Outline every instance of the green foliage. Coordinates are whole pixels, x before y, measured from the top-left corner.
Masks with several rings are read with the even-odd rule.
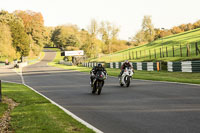
[[[30,49],[35,53],[33,54],[38,55],[42,48],[43,48],[44,44],[46,44],[50,42],[50,35],[49,35],[51,31],[47,31],[44,26],[44,22],[42,14],[38,12],[34,12],[29,10],[25,11],[18,10],[14,12],[15,15],[19,17],[23,20],[24,27],[26,32],[29,36],[30,42]]]
[[[144,16],[142,26],[142,31],[144,31],[144,37],[145,41],[150,42],[154,40],[155,34],[154,27],[151,20],[151,16]]]
[[[10,30],[9,26],[0,22],[0,59],[3,59],[3,57],[6,59],[10,60],[8,61],[15,59],[16,57],[16,52],[13,46],[12,45],[12,39]],[[1,60],[4,61],[6,60]]]
[[[157,39],[157,40],[147,44],[120,51],[114,53],[110,55],[104,56],[100,58],[93,59],[90,61],[105,62],[110,62],[123,61],[127,59],[129,59],[135,61],[146,61],[159,60],[170,61],[191,59],[196,58],[198,59],[200,55],[196,56],[195,46],[195,42],[198,42],[198,46],[200,49],[200,38],[199,40],[200,34],[200,28],[198,29],[192,30],[169,36],[165,37],[161,39]],[[190,44],[190,57],[186,58],[187,54],[187,45]],[[182,48],[182,56],[181,58],[180,51],[180,44]],[[176,57],[173,57],[173,46],[174,48],[174,56]],[[160,49],[161,51],[161,58],[160,55]],[[167,52],[166,51],[166,46],[167,47]],[[168,58],[167,56],[166,52],[168,54]],[[156,58],[155,56],[156,53]],[[163,56],[164,53],[164,58]]]
[[[78,122],[68,115],[63,111],[38,94],[31,90],[27,87],[23,85],[7,83],[3,83],[3,89],[2,87],[3,94],[12,99],[19,104],[11,113],[11,118],[12,118],[10,123],[11,127],[11,131],[12,130],[16,132],[22,132],[36,133],[34,132],[41,133],[45,132],[52,133],[58,132],[61,133],[72,133],[77,132],[90,133],[94,132],[92,130],[87,128],[83,125]]]
[[[52,35],[52,40],[57,47],[62,48],[60,47],[64,48],[67,48],[69,46],[74,47],[78,47],[80,43],[77,36],[78,28],[74,25],[62,25],[64,26],[60,26],[56,27]]]
[[[12,44],[16,51],[16,52],[20,54],[20,56],[27,56],[29,53],[29,38],[24,29],[24,26],[22,20],[18,17],[12,14],[5,11],[1,11],[0,14],[0,22],[4,23],[5,24],[9,25],[11,33],[12,39]]]
[[[28,56],[29,54],[30,46],[29,48],[29,43],[30,41],[28,35],[25,33],[24,28],[22,23],[19,23],[16,21],[12,22],[9,23],[11,29],[13,41],[12,45],[14,46],[12,47],[15,47],[17,52],[19,52],[21,56]]]
[[[52,27],[45,27],[44,40],[44,46],[47,47],[54,47],[54,44],[51,39],[53,33],[53,29],[55,28]]]
[[[160,36],[156,36],[155,32],[156,33],[158,33],[158,31],[156,32],[152,23],[151,16],[144,16],[142,24],[142,29],[136,33],[136,35],[132,38],[133,40],[136,44],[136,46],[149,42],[153,41],[155,38],[155,35],[156,37],[157,38]]]
[[[52,34],[52,38],[51,39],[58,48],[62,48],[65,50],[76,50],[80,49],[84,51],[87,57],[93,58],[101,56],[102,54],[114,52],[119,50],[124,49],[124,45],[127,42],[123,43],[121,41],[117,39],[119,31],[119,28],[113,24],[109,22],[103,22],[99,25],[97,21],[94,19],[92,19],[90,24],[88,27],[88,31],[83,29],[81,30],[78,29],[77,26],[73,25],[65,25],[56,27]],[[101,40],[99,39],[97,38],[101,38]]]

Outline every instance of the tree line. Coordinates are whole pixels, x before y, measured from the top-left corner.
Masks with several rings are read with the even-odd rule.
[[[191,23],[173,27],[172,29],[162,29],[154,28],[152,23],[151,16],[144,16],[141,28],[137,33],[132,39],[132,41],[121,40],[117,37],[120,30],[118,26],[110,22],[106,21],[97,22],[95,19],[92,19],[90,23],[86,29],[81,29],[76,25],[70,24],[66,25],[62,25],[54,27],[48,27],[44,26],[44,21],[43,17],[41,13],[28,10],[24,11],[18,10],[11,13],[2,10],[0,13],[0,59],[4,58],[11,60],[18,59],[22,59],[22,57],[38,55],[44,47],[57,47],[63,50],[83,50],[88,58],[95,58],[100,57],[105,54],[110,54],[117,51],[129,48],[131,46],[136,46],[144,44],[166,36],[183,32],[198,28],[200,27],[200,20],[191,25]]]
[[[81,29],[76,25],[69,24],[67,25],[62,25],[54,27],[48,27],[44,26],[44,22],[43,17],[41,13],[28,10],[24,11],[20,10],[17,10],[11,13],[3,10],[0,13],[0,59],[8,59],[11,61],[17,59],[21,59],[24,57],[38,55],[41,51],[43,47],[56,47],[60,48],[64,50],[83,50],[88,58],[95,58],[100,56],[106,54],[112,53],[123,49],[127,49],[129,44],[127,41],[118,39],[119,27],[107,21],[98,22],[93,18],[90,23],[86,29]]]
[[[192,24],[193,23],[184,24],[178,25],[180,26],[175,26],[170,29],[160,28],[154,28],[154,24],[153,26],[151,16],[144,16],[141,27],[141,30],[138,31],[135,36],[132,37],[132,41],[131,44],[135,46],[137,46],[145,44],[158,39],[164,37],[171,35],[176,34],[183,32],[188,31],[195,29],[200,28],[200,20],[197,21]]]
[[[127,49],[128,48],[127,41],[118,39],[119,28],[115,25],[107,21],[98,22],[94,19],[92,19],[90,23],[87,28],[88,29],[80,29],[75,25],[64,25],[55,27],[52,33],[51,41],[52,40],[54,45],[65,50],[76,50],[80,49],[84,50],[87,57],[91,58],[95,58],[100,56],[103,54],[107,54],[115,52],[123,49]]]

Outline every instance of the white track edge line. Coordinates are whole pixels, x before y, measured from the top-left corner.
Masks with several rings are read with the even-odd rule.
[[[61,109],[66,113],[81,123],[87,127],[91,129],[97,133],[104,133],[87,122],[83,120],[71,112],[60,105],[55,102],[44,95],[37,91],[31,87],[25,84],[23,84],[35,92],[42,96],[48,100],[53,104],[60,108]]]
[[[103,132],[90,124],[77,116],[71,112],[55,102],[50,99],[42,94],[31,87],[25,84],[21,83],[14,82],[3,80],[2,79],[3,82],[14,83],[18,84],[22,84],[29,88],[35,92],[51,102],[51,103],[55,105],[61,109],[66,113],[76,120],[81,123],[87,127],[91,129],[97,133],[103,133]]]

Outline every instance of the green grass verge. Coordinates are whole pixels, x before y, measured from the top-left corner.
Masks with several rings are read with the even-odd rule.
[[[118,51],[109,55],[106,55],[102,57],[94,59],[90,59],[90,61],[103,62],[116,62],[123,61],[127,59],[134,61],[150,61],[155,60],[164,61],[162,60],[169,61],[189,60],[196,60],[193,58],[197,58],[200,59],[200,53],[199,56],[196,56],[196,49],[195,42],[198,42],[198,46],[200,49],[200,28],[199,28],[197,29],[196,29],[181,33],[173,35],[168,36],[154,41],[144,45],[142,45],[128,49],[120,51]],[[190,44],[190,55],[191,56],[187,57],[187,45]],[[160,58],[160,52],[161,50],[161,54],[162,56],[164,52],[164,57]],[[173,50],[174,52],[174,56],[176,57],[173,57]],[[156,59],[155,57],[156,54]]]
[[[0,103],[0,118],[1,118],[4,112],[8,109],[8,105],[4,103]]]
[[[17,133],[49,133],[81,133],[79,132],[86,133],[92,133],[93,131],[75,120],[70,116],[56,106],[52,104],[47,100],[27,87],[23,85],[16,84],[10,83],[3,83],[2,86],[2,94],[12,99],[18,103],[20,103],[11,113],[11,121],[10,123],[13,130]]]

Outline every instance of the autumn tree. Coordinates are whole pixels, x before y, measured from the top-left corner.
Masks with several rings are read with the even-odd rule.
[[[15,59],[17,56],[16,57],[16,52],[13,46],[12,45],[12,38],[9,26],[5,24],[1,23],[0,24],[0,56],[1,60],[3,58],[11,60]]]
[[[142,30],[144,33],[144,37],[147,42],[150,42],[154,40],[155,33],[153,24],[152,23],[151,16],[144,16],[142,24]]]
[[[29,10],[25,11],[18,10],[14,12],[15,15],[19,17],[23,20],[23,22],[25,29],[26,33],[29,35],[29,39],[31,39],[31,49],[34,53],[34,54],[38,55],[41,50],[43,47],[46,41],[45,34],[45,30],[43,17],[41,13],[39,12],[34,12]]]
[[[98,27],[99,29],[97,21],[94,19],[92,19],[89,26],[88,27],[88,31],[92,36],[96,37],[98,33]]]
[[[190,22],[189,24],[188,22],[186,31],[193,30],[194,28],[192,24]]]
[[[173,34],[177,34],[185,31],[179,27],[175,26],[174,26],[171,31],[172,31]]]
[[[145,38],[145,32],[143,30],[139,30],[141,31],[138,31],[134,37],[133,36],[132,41],[136,42],[136,46],[137,46],[144,43],[146,39]]]
[[[24,27],[23,22],[20,18],[12,14],[5,11],[1,11],[0,14],[0,21],[5,24],[7,24],[10,28],[12,39],[12,45],[15,49],[18,54],[20,54],[20,57],[24,56],[28,56],[29,54],[29,41],[30,41],[28,36],[25,31]]]
[[[78,29],[76,25],[62,25],[64,26],[60,26],[56,27],[52,35],[52,38],[51,39],[57,47],[62,48],[69,50],[78,49],[78,48],[80,44],[80,43],[79,39],[77,35],[78,35]]]
[[[119,31],[119,28],[115,25],[107,21],[106,22],[102,21],[100,25],[99,32],[100,37],[103,42],[104,42],[105,46],[103,49],[104,53],[109,53],[113,52],[112,46],[117,39]]]
[[[45,27],[44,38],[44,46],[47,47],[54,47],[54,45],[51,39],[54,29],[54,27]]]

